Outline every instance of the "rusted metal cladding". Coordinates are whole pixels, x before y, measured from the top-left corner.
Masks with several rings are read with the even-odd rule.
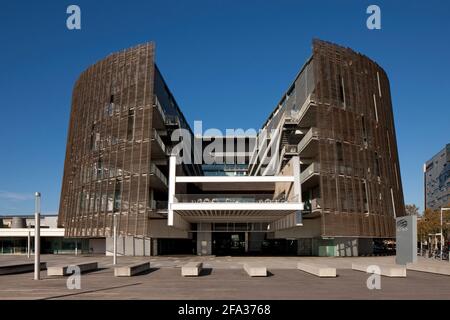
[[[317,105],[315,121],[319,131],[320,190],[322,202],[322,236],[347,236],[388,238],[395,236],[395,217],[404,215],[404,203],[389,83],[387,76],[383,69],[366,57],[351,50],[316,39],[313,43],[313,52],[315,83],[314,99]]]
[[[113,215],[117,214],[118,229],[121,234],[147,235],[148,231],[148,215],[151,208],[151,202],[149,198],[151,165],[150,163],[151,149],[154,76],[155,72],[154,57],[154,44],[148,43],[109,56],[93,65],[82,73],[75,85],[73,93],[59,214],[59,221],[65,228],[67,237],[100,237],[112,235]]]

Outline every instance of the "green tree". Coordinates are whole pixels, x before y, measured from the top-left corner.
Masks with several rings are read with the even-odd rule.
[[[407,215],[419,215],[419,208],[414,204],[408,204],[406,205],[405,206],[405,210]]]
[[[430,209],[426,209],[425,211],[418,221],[417,226],[418,230],[418,241],[423,242],[430,238],[429,237],[430,234],[436,234],[441,232],[441,214],[440,210],[434,211]],[[443,211],[443,228],[444,239],[448,239],[450,228],[450,211]]]

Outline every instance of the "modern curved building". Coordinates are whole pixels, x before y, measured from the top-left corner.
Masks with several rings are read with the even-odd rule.
[[[59,220],[64,225],[66,237],[111,237],[115,215],[119,234],[140,236],[144,248],[147,236],[154,232],[175,236],[181,236],[176,231],[164,230],[167,213],[167,189],[168,165],[167,150],[170,146],[170,133],[177,128],[189,128],[187,123],[154,62],[154,43],[150,43],[112,54],[91,66],[81,74],[74,86],[59,214]],[[183,166],[187,174],[200,174],[202,169],[198,166]],[[151,250],[148,245],[145,251]]]
[[[309,237],[300,241],[307,252],[316,242],[333,256],[339,248],[350,249],[376,238],[395,238],[395,216],[404,216],[404,203],[389,83],[388,77],[382,68],[365,56],[343,47],[315,39],[313,43],[313,53],[264,126],[267,132],[273,129],[280,134],[271,142],[279,145],[280,160],[275,159],[267,165],[261,165],[257,160],[250,168],[250,174],[275,174],[287,159],[294,154],[300,156],[302,177],[302,198],[305,203],[304,220],[321,228],[316,231],[312,242]],[[304,228],[290,235],[298,238],[309,229]],[[265,152],[264,148],[254,154]]]
[[[139,255],[173,253],[221,254],[276,253],[307,255],[355,255],[372,252],[375,239],[391,239],[395,237],[395,217],[404,215],[404,203],[388,77],[383,69],[370,59],[349,49],[319,40],[313,40],[313,53],[281,99],[256,138],[247,139],[245,151],[234,149],[216,155],[244,154],[245,164],[240,163],[235,175],[223,164],[208,167],[187,163],[177,165],[170,136],[178,128],[191,130],[154,62],[154,45],[150,43],[114,54],[88,68],[80,77],[74,87],[59,217],[69,237],[111,238],[115,216],[119,234],[123,238],[122,253]],[[221,137],[222,141],[240,139],[235,137]]]

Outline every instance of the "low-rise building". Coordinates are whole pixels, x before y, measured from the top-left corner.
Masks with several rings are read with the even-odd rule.
[[[58,228],[58,215],[42,215],[40,223],[41,249],[41,254],[69,254],[82,253],[86,254],[90,253],[105,254],[105,239],[64,238],[64,228]],[[35,220],[34,215],[6,215],[0,217],[0,254],[34,254]]]

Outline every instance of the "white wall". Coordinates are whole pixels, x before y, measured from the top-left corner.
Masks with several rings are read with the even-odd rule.
[[[145,238],[130,236],[117,236],[117,254],[120,256],[150,256],[151,252],[151,238]],[[107,237],[106,240],[106,255],[110,257],[113,253],[113,237]]]

